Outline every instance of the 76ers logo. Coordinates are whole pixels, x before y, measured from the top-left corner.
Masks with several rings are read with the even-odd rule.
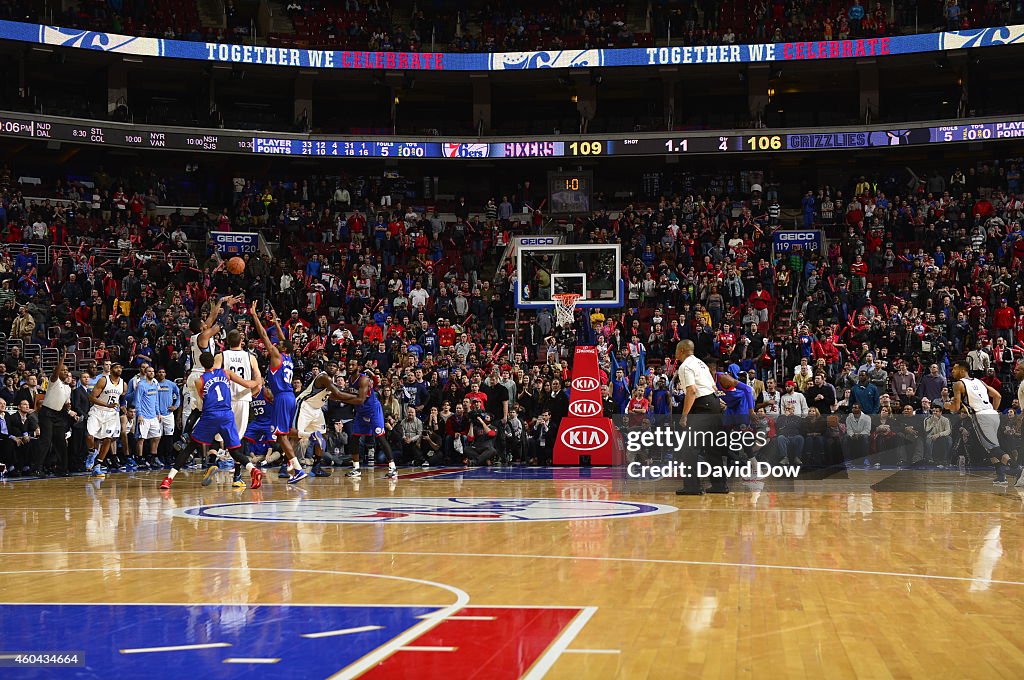
[[[446,158],[481,158],[489,156],[489,145],[486,143],[449,143],[447,142],[442,144],[443,153]]]
[[[290,522],[353,523],[463,523],[529,521],[558,521],[592,519],[605,519],[675,512],[675,507],[662,505],[604,500],[574,500],[547,498],[530,499],[508,498],[359,498],[313,499],[297,504],[292,500],[257,503],[235,503],[194,507],[176,511],[175,515],[193,518],[211,519]]]

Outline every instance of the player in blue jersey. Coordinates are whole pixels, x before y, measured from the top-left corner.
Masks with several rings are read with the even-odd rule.
[[[273,404],[273,398],[269,389],[265,385],[253,397],[249,403],[249,416],[246,430],[242,437],[243,454],[248,458],[263,457],[263,465],[268,464],[270,451],[275,438],[272,420]],[[236,461],[234,472],[233,488],[242,489],[246,488],[241,476],[242,466]]]
[[[719,363],[715,358],[709,357],[705,362],[714,376],[720,400],[725,404],[722,421],[723,425],[728,429],[740,429],[750,426],[750,416],[755,410],[755,396],[752,388],[729,373],[718,372]]]
[[[191,433],[193,445],[180,453],[160,488],[169,489],[177,473],[189,460],[196,445],[210,445],[219,434],[233,459],[243,464],[250,472],[253,490],[261,487],[263,473],[241,454],[241,445],[231,408],[231,382],[236,383],[250,389],[258,389],[261,383],[256,380],[246,380],[233,373],[227,373],[222,369],[213,369],[214,355],[205,352],[200,358],[201,364],[205,371],[196,383],[200,416]],[[202,482],[203,486],[209,485],[216,467],[216,458],[211,456],[215,464],[208,463]]]
[[[372,437],[376,447],[385,452],[389,468],[386,477],[390,479],[397,478],[397,473],[390,445],[387,440],[382,406],[374,389],[374,379],[367,373],[358,374],[358,362],[354,359],[348,361],[348,375],[357,375],[353,385],[357,390],[357,394],[341,393],[339,400],[356,407],[355,418],[352,423],[348,446],[353,462],[353,469],[346,476],[356,477],[361,476],[359,446],[361,437]]]
[[[257,310],[257,303],[253,302],[251,309],[251,318],[259,336],[267,350],[269,358],[269,369],[266,382],[273,396],[272,423],[275,435],[287,460],[287,468],[292,473],[288,480],[288,484],[293,484],[307,477],[308,473],[304,471],[295,454],[297,435],[294,426],[296,407],[296,399],[292,382],[294,375],[294,368],[290,354],[294,350],[291,341],[287,338],[278,321],[276,314],[271,312],[270,321],[276,328],[281,349],[272,343],[259,317]]]

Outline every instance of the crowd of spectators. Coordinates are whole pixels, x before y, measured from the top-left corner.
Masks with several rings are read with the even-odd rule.
[[[119,358],[131,374],[147,361],[178,379],[186,372],[187,323],[212,297],[233,293],[274,307],[298,348],[296,375],[307,381],[332,360],[343,368],[351,357],[377,371],[388,424],[400,462],[463,463],[545,461],[569,402],[565,388],[572,348],[586,328],[559,329],[550,312],[524,313],[516,327],[511,292],[514,270],[497,264],[514,232],[551,226],[536,207],[543,201],[529,181],[477,207],[461,199],[443,210],[413,203],[394,187],[374,179],[276,181],[239,175],[225,188],[224,210],[163,214],[169,184],[150,174],[113,178],[98,170],[91,179],[51,182],[52,201],[26,202],[5,168],[0,171],[0,229],[7,244],[0,262],[0,326],[9,338],[0,394],[11,407],[31,380],[45,388],[44,357],[30,347],[72,350],[74,371],[96,371],[104,358]],[[815,408],[839,438],[849,431],[847,416],[859,408],[877,434],[884,416],[909,407],[916,413],[948,401],[951,363],[964,356],[983,379],[1004,395],[1003,406],[1017,409],[1011,370],[1021,351],[1024,311],[1019,282],[1024,243],[1019,161],[991,161],[915,175],[880,170],[841,187],[823,186],[783,205],[788,189],[748,175],[742,192],[723,192],[732,183],[718,176],[649,205],[607,206],[586,217],[560,225],[568,243],[622,243],[625,308],[588,311],[606,378],[608,413],[656,414],[672,407],[676,344],[685,338],[753,388],[766,416],[807,415]],[[230,275],[212,245],[185,241],[212,230],[261,231],[281,245],[274,257],[250,253],[244,274]],[[826,231],[827,251],[772,253],[772,232],[789,222]],[[249,332],[245,305],[224,312],[223,326]],[[782,420],[782,437],[795,436],[790,423]]]
[[[628,47],[653,45],[652,37],[639,28],[627,25],[627,7],[625,3],[597,4],[579,0],[563,0],[554,4],[535,1],[529,2],[496,2],[481,8],[467,6],[459,12],[463,23],[470,22],[481,27],[476,34],[465,32],[458,35],[450,42],[450,51],[487,52]]]
[[[655,36],[660,39],[671,38],[673,44],[701,45],[764,42],[813,41],[881,37],[939,30],[961,30],[1018,23],[1024,13],[1024,4],[1016,0],[949,0],[877,2],[866,0],[831,0],[823,2],[810,0],[730,0],[723,2],[708,0],[657,0],[651,5]]]
[[[483,52],[652,46],[655,39],[671,39],[674,44],[699,45],[879,37],[937,30],[954,30],[1019,23],[1024,14],[1022,0],[932,0],[922,3],[906,0],[872,3],[867,0],[654,0],[648,7],[649,26],[627,25],[627,3],[599,4],[581,0],[564,0],[553,5],[540,2],[495,2],[482,6],[459,2],[401,7],[379,0],[333,0],[322,2],[291,0],[283,5],[293,24],[293,32],[267,35],[269,45],[391,51],[446,51]],[[225,3],[226,28],[202,27],[195,0],[162,0],[157,3],[126,2],[118,6],[95,0],[82,0],[59,16],[42,19],[25,0],[1,0],[0,18],[58,24],[73,28],[184,40],[251,43],[254,17],[242,15],[231,0]],[[409,16],[408,25],[394,18]],[[642,8],[633,8],[634,15],[643,15]]]

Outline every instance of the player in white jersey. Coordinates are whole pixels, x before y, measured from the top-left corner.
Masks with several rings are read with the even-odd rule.
[[[952,373],[954,379],[953,398],[948,407],[953,412],[958,412],[965,408],[971,420],[977,437],[988,454],[996,470],[995,484],[1007,484],[1006,471],[1012,471],[1017,478],[1021,477],[1021,467],[1010,464],[1010,456],[1002,450],[999,440],[999,433],[1001,418],[998,410],[1001,400],[1000,392],[978,379],[970,377],[969,368],[964,361],[953,366]]]
[[[225,296],[213,303],[205,320],[195,319],[190,323],[191,336],[189,341],[190,347],[191,370],[186,379],[186,386],[182,414],[185,424],[182,432],[189,433],[198,418],[198,413],[189,421],[198,402],[197,382],[204,371],[199,358],[204,354],[214,355],[213,337],[217,335],[221,329],[217,321],[223,305],[233,306],[240,299],[233,296]]]
[[[106,473],[103,463],[111,448],[112,443],[121,435],[121,398],[125,390],[125,382],[121,379],[122,367],[116,362],[111,365],[110,373],[100,377],[92,391],[89,400],[92,405],[88,413],[87,426],[87,444],[91,452],[86,465],[96,477],[103,477]]]
[[[227,349],[218,354],[214,363],[214,369],[222,368],[227,372],[234,373],[244,380],[251,380],[262,383],[262,376],[255,356],[243,348],[243,336],[238,330],[232,330],[227,335]],[[237,383],[231,383],[232,408],[235,420],[236,428],[240,437],[245,437],[253,395],[252,391]]]
[[[326,372],[318,374],[296,397],[296,411],[294,428],[301,444],[308,449],[312,445],[314,462],[312,469],[313,476],[322,477],[330,476],[330,473],[322,468],[322,458],[326,446],[325,435],[327,426],[324,412],[324,408],[328,400],[341,401],[342,391],[334,384],[333,377],[337,372],[337,365],[329,364]]]

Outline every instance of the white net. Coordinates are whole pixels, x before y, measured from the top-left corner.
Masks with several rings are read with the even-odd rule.
[[[553,296],[555,304],[556,322],[559,326],[571,325],[574,321],[574,313],[578,300],[583,296],[575,293],[567,293],[563,294],[557,294]]]

